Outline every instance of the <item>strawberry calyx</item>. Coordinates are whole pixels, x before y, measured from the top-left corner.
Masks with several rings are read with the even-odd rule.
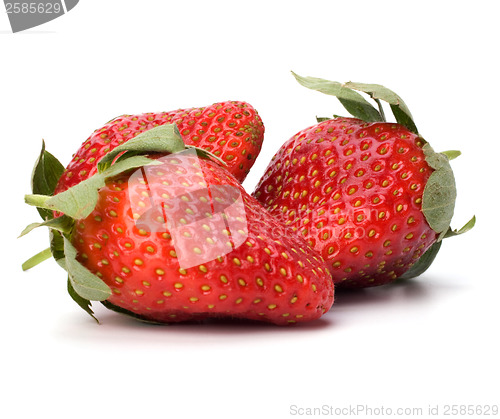
[[[99,174],[110,167],[113,162],[128,158],[137,155],[142,155],[152,153],[175,153],[185,150],[185,145],[176,124],[166,124],[149,130],[142,133],[136,137],[116,147],[111,151],[104,155],[97,164]]]
[[[176,124],[167,124],[150,129],[105,155],[98,163],[98,173],[64,191],[54,195],[55,188],[64,168],[54,156],[46,151],[44,142],[32,174],[32,193],[25,196],[26,203],[37,208],[43,221],[29,224],[21,233],[19,238],[39,227],[48,227],[50,235],[50,247],[40,252],[23,263],[22,270],[27,270],[52,257],[68,274],[68,292],[75,302],[97,321],[91,308],[91,301],[106,301],[111,295],[111,289],[98,276],[93,274],[77,260],[77,251],[70,241],[76,220],[83,219],[89,216],[97,205],[99,189],[105,185],[106,180],[133,169],[149,165],[158,165],[162,163],[147,156],[153,154],[172,154],[194,149],[201,158],[213,158],[219,162],[219,158],[207,151],[192,147],[185,146]]]
[[[293,72],[292,73],[296,80],[303,86],[319,92],[337,97],[346,110],[354,117],[362,120],[366,122],[386,122],[386,118],[380,100],[387,102],[390,106],[396,120],[399,124],[404,126],[414,133],[419,134],[411,114],[405,102],[395,93],[391,90],[381,85],[376,84],[356,83],[353,82],[341,83],[313,77],[302,77]],[[377,109],[361,95],[357,91],[368,94],[377,104]]]
[[[449,162],[461,154],[459,150],[451,150],[440,153],[434,151],[430,145],[421,137],[408,107],[399,95],[382,85],[350,82],[342,83],[314,77],[304,77],[292,72],[296,80],[303,86],[337,98],[348,112],[354,117],[367,122],[387,122],[381,101],[388,103],[397,123],[405,127],[410,131],[418,135],[423,145],[422,149],[427,163],[433,170],[424,189],[422,200],[422,211],[426,220],[431,228],[438,234],[437,240],[403,277],[408,278],[418,276],[428,268],[436,256],[441,246],[442,239],[459,235],[468,231],[474,227],[476,219],[474,215],[460,230],[452,230],[450,224],[453,216],[457,192],[453,172]],[[376,102],[377,108],[369,102],[358,92],[365,93]],[[317,118],[319,123],[330,118]]]
[[[366,122],[386,122],[385,114],[380,100],[384,101],[389,104],[397,123],[404,126],[409,130],[417,134],[419,134],[411,113],[408,107],[399,95],[382,85],[350,82],[342,83],[314,77],[302,77],[293,72],[292,73],[296,80],[303,86],[337,98],[348,112],[354,117],[362,120]],[[356,91],[359,91],[366,94],[376,102],[377,109],[361,95]]]

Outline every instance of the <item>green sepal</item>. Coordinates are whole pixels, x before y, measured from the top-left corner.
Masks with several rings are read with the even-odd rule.
[[[50,245],[50,249],[53,257],[58,264],[66,270],[65,264],[64,243],[63,236],[61,232],[54,229],[49,229]]]
[[[61,217],[50,219],[40,223],[33,223],[27,226],[21,233],[19,237],[21,237],[27,234],[36,228],[44,226],[49,227],[49,231],[51,243],[50,247],[42,251],[25,261],[22,265],[23,272],[30,269],[53,256],[56,261],[59,259],[64,258],[64,251],[61,233],[69,235],[74,227],[74,220],[71,218],[64,215]],[[57,242],[59,236],[62,241]]]
[[[423,192],[422,211],[430,228],[440,234],[440,240],[448,230],[453,216],[456,198],[457,194],[454,176],[447,155],[440,153],[436,153],[427,142],[422,148],[427,162],[434,170],[427,181],[426,185]]]
[[[91,304],[90,301],[103,301],[111,296],[111,290],[100,278],[92,273],[77,260],[77,251],[68,239],[57,229],[50,228],[50,232],[51,246],[23,263],[23,270],[27,270],[52,256],[60,266],[68,272],[68,292],[73,300],[98,322],[90,308]]]
[[[433,262],[439,251],[442,243],[442,241],[437,241],[424,253],[410,269],[398,278],[399,279],[407,280],[418,276],[425,272],[430,266]]]
[[[456,189],[454,177],[449,161],[450,160],[459,156],[460,151],[453,151],[441,153],[434,152],[429,144],[425,143],[423,149],[427,162],[434,170],[428,180],[423,194],[422,211],[428,223],[439,235],[436,241],[413,266],[410,270],[405,273],[401,278],[406,279],[415,277],[423,273],[433,262],[441,247],[442,239],[456,236],[465,233],[473,228],[477,219],[474,215],[460,230],[452,230],[450,225],[453,215],[456,198]]]
[[[121,159],[136,155],[154,153],[175,153],[184,150],[185,146],[178,128],[175,124],[165,124],[153,128],[140,134],[121,145],[115,148],[104,156],[98,163],[98,171],[102,172],[109,168],[116,157],[122,153],[125,153],[119,158]]]
[[[383,121],[383,118],[377,109],[373,106],[361,95],[345,85],[341,83],[313,77],[306,77],[300,76],[292,71],[292,73],[296,80],[303,86],[319,92],[337,97],[342,104],[351,115],[367,122],[372,122]]]
[[[53,194],[58,181],[64,171],[64,166],[50,153],[45,150],[45,142],[42,140],[42,149],[33,169],[31,179],[31,189],[33,194],[49,195]],[[43,220],[52,219],[53,215],[52,211],[42,208],[37,208],[38,211]]]
[[[378,84],[357,83],[353,82],[341,83],[313,77],[303,77],[292,72],[297,81],[304,87],[337,97],[342,104],[351,115],[367,122],[384,122],[386,121],[383,109],[380,100],[387,102],[390,106],[396,120],[400,124],[404,126],[413,132],[419,134],[408,107],[400,97],[390,89]],[[378,104],[378,110],[367,101],[357,91],[367,94]]]
[[[74,289],[70,279],[68,276],[67,286],[67,290],[72,299],[99,324],[99,320],[95,316],[93,311],[91,308],[91,301],[81,297]]]
[[[21,233],[19,237],[21,237],[27,234],[36,228],[44,226],[54,229],[63,233],[68,234],[71,232],[74,225],[74,219],[64,215],[59,217],[55,218],[39,223],[33,223],[27,226]]]
[[[411,114],[407,106],[401,98],[401,97],[391,90],[379,84],[369,84],[363,83],[347,82],[344,86],[368,94],[373,99],[377,101],[382,100],[389,104],[397,122],[407,128],[411,131],[418,134],[418,131]]]
[[[102,173],[111,166],[112,162],[116,159],[117,162],[135,155],[145,155],[153,153],[160,153],[171,154],[181,152],[187,149],[194,149],[200,157],[213,159],[224,166],[228,165],[220,158],[209,151],[192,145],[185,145],[176,124],[165,124],[153,128],[144,132],[123,144],[115,148],[101,159],[98,164],[98,171]]]
[[[395,118],[398,123],[404,126],[410,131],[416,134],[418,134],[418,130],[411,116],[410,116],[405,112],[402,110],[400,106],[391,104],[390,106],[392,111]]]
[[[444,151],[440,153],[443,154],[450,160],[450,161],[460,156],[461,155],[461,151],[457,150],[447,150],[449,151]]]
[[[30,269],[48,259],[51,258],[52,254],[50,247],[38,253],[27,260],[22,264],[22,271],[26,271]]]
[[[72,218],[77,219],[86,218],[94,209],[98,200],[98,190],[104,186],[107,179],[137,167],[153,164],[161,164],[161,163],[143,156],[134,156],[127,159],[117,162],[102,172],[97,174],[54,196],[34,195],[25,195],[25,201],[27,204],[47,209],[54,211],[58,211]]]
[[[64,262],[64,266],[68,273],[69,280],[75,292],[81,297],[87,300],[96,301],[103,301],[110,297],[112,293],[108,285],[97,276],[92,273],[77,260],[77,251],[71,243],[66,237],[63,237],[64,243],[64,251],[65,257]]]
[[[444,235],[443,238],[448,238],[457,236],[465,233],[469,231],[474,227],[476,222],[476,219],[475,214],[463,227],[459,229],[453,230],[450,227],[448,230]]]
[[[29,205],[34,206],[38,208],[48,209],[49,208],[45,208],[46,204],[46,203],[51,197],[51,195],[30,194],[32,195],[25,195],[25,203]]]

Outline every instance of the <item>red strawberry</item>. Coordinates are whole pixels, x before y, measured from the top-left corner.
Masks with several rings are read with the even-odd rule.
[[[249,103],[233,101],[227,101],[200,108],[181,109],[169,112],[153,113],[148,113],[137,115],[123,115],[112,120],[96,131],[84,142],[67,167],[56,188],[56,194],[86,179],[95,173],[97,162],[106,154],[117,146],[156,126],[175,123],[178,127],[186,144],[196,146],[211,152],[227,164],[227,168],[240,182],[244,180],[260,151],[263,142],[264,126],[256,110]]]
[[[142,156],[122,157],[113,165],[106,164],[100,167],[101,172],[67,191],[51,197],[39,195],[27,196],[27,202],[49,210],[56,210],[67,214],[43,223],[30,226],[26,232],[39,225],[48,225],[53,234],[52,253],[69,272],[69,290],[75,300],[91,314],[90,300],[100,300],[109,308],[153,322],[174,322],[211,317],[231,317],[261,320],[281,325],[317,319],[333,304],[333,284],[329,271],[321,257],[303,241],[268,214],[255,199],[248,195],[236,179],[218,164],[207,158],[199,158],[192,149],[171,154],[156,155],[153,161]],[[116,150],[116,154],[143,139],[139,138]],[[153,129],[148,134],[164,130],[166,126]],[[108,164],[115,156],[109,155]]]
[[[274,157],[254,192],[254,196],[282,223],[292,228],[328,261],[335,282],[342,287],[365,287],[385,284],[401,276],[413,267],[408,276],[418,275],[431,263],[444,235],[458,234],[449,230],[456,195],[453,175],[446,154],[436,153],[418,133],[403,101],[392,92],[377,85],[349,84],[353,88],[368,92],[377,99],[389,99],[398,121],[406,123],[407,127],[399,123],[373,122],[384,117],[358,94],[344,85],[324,80],[296,76],[300,83],[308,87],[338,96],[354,116],[361,116],[372,123],[356,118],[336,118],[321,122],[298,133],[283,145]],[[434,243],[438,243],[431,252],[421,258]],[[472,222],[464,230],[472,227]]]

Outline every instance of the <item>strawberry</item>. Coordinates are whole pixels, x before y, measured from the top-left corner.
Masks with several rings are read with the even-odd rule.
[[[123,115],[115,118],[93,133],[81,146],[64,172],[55,190],[57,194],[97,173],[97,162],[106,154],[117,146],[156,126],[175,123],[178,127],[186,144],[196,146],[211,152],[220,158],[227,164],[227,168],[240,182],[244,180],[260,151],[263,142],[264,126],[256,110],[249,103],[234,101],[226,101],[206,107],[183,109],[168,112],[154,113],[147,113],[136,115]]]
[[[440,247],[442,238],[465,232],[473,226],[474,218],[460,231],[452,231],[449,226],[453,213],[456,193],[454,177],[448,160],[457,156],[460,152],[436,153],[418,133],[410,113],[401,98],[382,86],[351,83],[343,84],[295,75],[298,81],[307,87],[337,96],[354,118],[337,117],[326,119],[297,133],[282,146],[273,158],[253,195],[283,224],[289,226],[306,240],[328,263],[335,282],[342,288],[358,288],[385,284],[405,275],[410,278],[421,273],[429,266]],[[385,122],[380,98],[390,103],[398,123]],[[367,92],[378,102],[378,110],[352,89]]]
[[[106,307],[150,322],[166,323],[215,317],[245,318],[283,325],[317,319],[330,308],[333,302],[333,283],[327,266],[320,256],[290,230],[277,222],[255,199],[248,195],[238,181],[218,163],[194,149],[186,149],[175,125],[166,125],[149,130],[106,155],[97,166],[99,172],[66,191],[53,196],[37,194],[26,196],[26,202],[47,211],[59,211],[65,215],[28,226],[23,235],[39,226],[49,226],[52,235],[51,254],[69,273],[68,290],[75,301],[92,316],[91,301],[102,301]],[[47,256],[47,251],[27,263],[24,268],[32,267]],[[43,151],[37,167],[54,160]],[[164,150],[154,147],[155,154],[149,153],[157,139],[164,146]],[[45,169],[33,173],[51,172]]]

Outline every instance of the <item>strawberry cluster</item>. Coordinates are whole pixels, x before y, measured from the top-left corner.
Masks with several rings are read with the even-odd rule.
[[[66,168],[43,146],[32,176],[32,193],[24,200],[38,209],[43,221],[29,225],[21,235],[43,225],[50,229],[50,247],[24,262],[25,271],[51,256],[68,272],[68,294],[93,318],[92,301],[100,301],[108,308],[147,322],[166,323],[226,317],[266,321],[282,325],[318,319],[332,307],[335,288],[360,288],[385,284],[395,280],[420,275],[434,260],[443,238],[461,234],[474,226],[474,218],[459,231],[450,229],[456,195],[455,183],[449,161],[460,153],[455,151],[436,153],[419,134],[409,110],[397,94],[379,85],[335,82],[293,74],[302,85],[337,97],[352,117],[323,118],[286,141],[272,159],[252,196],[241,185],[261,150],[265,128],[255,108],[244,102],[221,102],[207,107],[137,115],[125,115],[114,119],[96,131],[84,142]],[[397,122],[386,122],[381,100],[389,104]],[[379,107],[373,106],[357,91],[368,94]]]

